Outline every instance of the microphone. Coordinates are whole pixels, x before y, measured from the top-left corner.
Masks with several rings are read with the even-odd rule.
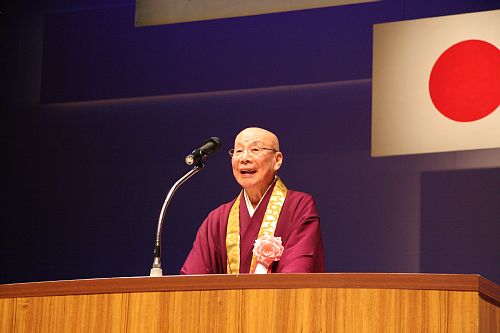
[[[201,162],[207,155],[218,150],[221,144],[221,140],[216,137],[211,137],[205,141],[203,146],[195,150],[185,158],[185,162],[189,165],[195,164],[192,170],[191,170],[183,176],[171,187],[163,204],[158,221],[158,224],[154,249],[153,252],[154,255],[152,268],[149,275],[155,277],[162,276],[161,255],[161,243],[162,229],[166,211],[177,189],[185,182],[195,174],[202,170],[205,164]]]
[[[207,155],[216,151],[220,148],[221,144],[221,140],[217,137],[211,137],[205,141],[203,146],[195,150],[191,153],[185,157],[185,163],[188,165],[196,165],[202,161]]]

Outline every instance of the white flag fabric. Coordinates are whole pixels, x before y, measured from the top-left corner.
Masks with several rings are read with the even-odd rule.
[[[374,25],[372,96],[372,156],[383,156],[491,148],[500,148],[500,10],[387,23]]]

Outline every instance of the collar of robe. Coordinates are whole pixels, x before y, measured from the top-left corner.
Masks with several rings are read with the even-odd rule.
[[[240,226],[239,215],[241,193],[239,194],[232,206],[229,214],[226,237],[227,261],[227,272],[231,274],[239,274],[240,260]],[[278,219],[286,197],[287,189],[279,177],[278,177],[267,206],[265,214],[262,221],[259,233],[257,239],[264,235],[274,235]],[[253,255],[249,273],[254,273],[257,265],[257,260],[255,255]],[[268,267],[270,271],[272,265]]]

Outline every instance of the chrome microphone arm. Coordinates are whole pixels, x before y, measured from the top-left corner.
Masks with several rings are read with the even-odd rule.
[[[161,255],[161,243],[162,229],[166,212],[172,198],[177,189],[186,181],[194,175],[203,169],[204,164],[201,162],[196,165],[187,173],[183,176],[172,186],[167,195],[162,207],[159,218],[154,249],[154,258],[152,267],[150,271],[150,276],[155,277],[162,276]]]

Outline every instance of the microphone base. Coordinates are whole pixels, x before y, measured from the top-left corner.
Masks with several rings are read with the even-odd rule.
[[[152,268],[150,271],[150,277],[159,277],[163,276],[162,272],[162,268]]]

